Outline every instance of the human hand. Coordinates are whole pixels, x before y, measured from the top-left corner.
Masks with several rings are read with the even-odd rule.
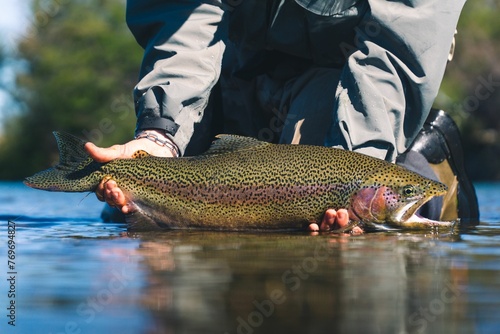
[[[159,157],[173,157],[173,153],[167,146],[161,146],[154,142],[146,138],[139,139],[135,139],[121,145],[114,145],[108,148],[99,147],[89,141],[85,145],[85,149],[94,160],[101,163],[105,163],[115,159],[124,159],[131,158],[136,151],[141,150],[145,151],[151,155]],[[155,135],[163,139],[168,139],[159,132],[154,130],[148,130],[147,132]]]
[[[349,223],[349,218],[348,211],[345,209],[333,210],[335,209],[328,209],[325,213],[319,227],[317,223],[312,223],[308,226],[308,230],[312,232],[324,231],[328,231],[340,229],[346,227]],[[354,234],[361,234],[364,232],[360,227],[356,226],[350,231]]]
[[[151,155],[161,157],[174,157],[174,152],[165,146],[161,146],[154,142],[146,138],[142,138],[133,140],[121,145],[114,145],[108,148],[99,147],[90,142],[85,144],[85,149],[90,156],[96,161],[102,163],[106,163],[115,159],[124,159],[131,158],[136,151],[141,150],[145,151]],[[114,180],[105,178],[101,181],[96,190],[96,195],[98,199],[105,202],[111,206],[120,209],[125,214],[133,212],[133,207],[128,204],[125,196]],[[155,135],[163,139],[168,139],[159,132],[154,130],[146,131]]]
[[[143,138],[141,139],[135,139],[122,145],[114,145],[108,148],[101,148],[89,142],[85,144],[85,149],[94,160],[98,162],[105,163],[115,159],[120,159],[131,158],[134,153],[139,150],[143,150],[154,156],[165,157],[173,157],[173,152],[166,147],[163,147],[148,139]],[[134,212],[134,207],[128,203],[124,194],[114,180],[105,178],[101,181],[96,190],[96,195],[98,199],[105,202],[109,205],[120,209],[122,213],[126,214]],[[334,230],[342,228],[348,225],[349,219],[347,210],[343,209],[336,210],[332,209],[328,209],[325,213],[320,225],[312,223],[308,226],[308,230],[313,232]],[[358,227],[353,227],[354,234],[362,233],[362,230]]]

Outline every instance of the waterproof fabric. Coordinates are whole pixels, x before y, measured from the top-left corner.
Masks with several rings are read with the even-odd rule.
[[[134,91],[138,121],[137,130],[152,128],[164,129],[170,134],[183,153],[196,152],[210,140],[207,134],[217,125],[217,131],[254,136],[262,140],[336,146],[392,161],[410,145],[426,119],[441,82],[459,15],[464,4],[464,0],[344,0],[338,1],[316,0],[209,0],[203,1],[127,0],[127,23],[139,43],[145,50],[139,81]]]

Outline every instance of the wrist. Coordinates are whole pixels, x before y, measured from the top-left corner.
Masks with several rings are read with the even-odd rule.
[[[155,129],[149,129],[147,130],[142,130],[136,134],[135,139],[142,139],[144,138],[154,142],[155,143],[160,146],[165,147],[171,151],[173,157],[180,157],[180,150],[172,139],[163,131]]]

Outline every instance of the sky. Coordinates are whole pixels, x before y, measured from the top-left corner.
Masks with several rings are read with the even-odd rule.
[[[29,7],[30,1],[24,0],[0,0],[0,29],[2,37],[1,39],[2,43],[8,47],[12,47],[15,43],[16,39],[21,37],[29,23],[30,15]]]
[[[29,9],[30,1],[26,0],[0,0],[0,42],[8,53],[13,51],[17,40],[24,34],[31,18]],[[2,132],[6,114],[7,115],[12,112],[12,104],[7,93],[0,89],[0,135]],[[10,63],[0,69],[0,84],[12,87],[15,77],[14,64]]]

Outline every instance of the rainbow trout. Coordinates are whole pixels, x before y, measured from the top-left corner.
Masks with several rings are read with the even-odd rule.
[[[301,145],[271,144],[251,138],[229,135],[220,135],[206,153],[195,157],[167,158],[153,157],[142,151],[137,152],[134,159],[118,159],[104,164],[94,161],[84,150],[84,141],[72,135],[54,132],[61,156],[59,164],[25,179],[25,184],[33,188],[52,191],[79,192],[95,191],[102,179],[114,179],[137,211],[126,216],[128,228],[138,230],[163,228],[174,229],[196,228],[218,230],[292,230],[303,229],[313,222],[319,223],[328,208],[348,210],[350,220],[349,229],[361,222],[370,227],[420,228],[432,226],[453,226],[454,222],[439,222],[426,219],[415,214],[418,208],[433,197],[445,194],[447,189],[445,185],[423,177],[400,166],[358,153],[333,148]]]

